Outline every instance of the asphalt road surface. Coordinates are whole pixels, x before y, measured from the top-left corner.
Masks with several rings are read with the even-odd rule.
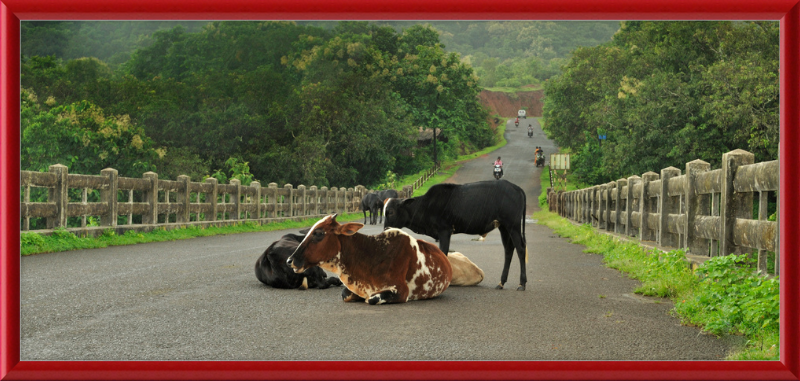
[[[485,242],[474,241],[475,236],[453,235],[452,249],[464,253],[486,272],[486,280],[474,287],[452,287],[435,299],[400,304],[375,306],[340,301],[341,286],[325,290],[277,290],[263,285],[254,276],[253,265],[263,249],[286,232],[252,233],[22,257],[21,360],[719,360],[739,342],[701,334],[697,328],[682,326],[670,313],[671,301],[632,294],[638,282],[602,265],[601,256],[582,253],[583,246],[571,244],[540,225],[526,224],[529,255],[527,291],[515,291],[520,271],[515,255],[505,290],[495,290],[502,269],[503,251],[497,230],[489,234]],[[534,210],[539,192],[538,171],[533,164],[533,146],[543,146],[546,154],[554,152],[553,144],[546,140],[534,118],[528,118],[516,129],[512,122],[506,133],[509,145],[465,165],[450,181],[461,183],[491,179],[491,162],[500,154],[506,164],[506,179],[520,185],[528,194],[528,214]],[[369,224],[361,232],[376,235],[383,227]],[[527,122],[535,125],[535,137],[527,138]]]

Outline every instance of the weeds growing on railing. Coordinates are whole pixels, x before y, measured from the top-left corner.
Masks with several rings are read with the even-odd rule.
[[[746,255],[734,255],[711,258],[692,273],[681,250],[667,252],[648,250],[634,242],[626,242],[596,231],[589,225],[577,226],[555,214],[543,210],[533,214],[534,218],[561,236],[571,238],[573,243],[586,245],[585,252],[601,254],[607,266],[624,272],[643,284],[634,291],[639,294],[671,298],[674,303],[673,313],[685,324],[699,326],[706,332],[718,335],[733,334],[748,337],[747,345],[740,351],[729,355],[729,360],[777,360],[779,355],[778,340],[779,295],[778,278],[767,278],[754,273],[751,261]]]

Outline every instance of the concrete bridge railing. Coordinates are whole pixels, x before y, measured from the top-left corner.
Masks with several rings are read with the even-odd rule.
[[[121,234],[128,230],[142,232],[161,227],[167,230],[192,225],[207,227],[232,225],[247,221],[265,223],[321,217],[334,212],[345,213],[359,211],[362,197],[370,191],[361,185],[351,188],[294,186],[288,183],[282,187],[270,182],[265,189],[257,180],[245,187],[235,178],[228,184],[219,184],[216,178],[209,178],[202,182],[192,182],[188,176],[182,175],[175,180],[160,179],[156,173],[148,172],[141,178],[118,177],[118,170],[110,168],[102,170],[100,175],[69,174],[66,166],[58,164],[49,167],[49,172],[21,171],[21,186],[24,198],[20,204],[22,232],[30,230],[30,218],[46,218],[46,229],[34,230],[47,236],[56,228],[67,228],[67,217],[81,217],[81,226],[66,229],[82,236],[95,236],[110,228]],[[30,202],[31,187],[48,189],[47,202]],[[99,191],[100,201],[87,202],[87,194],[90,189]],[[70,199],[70,189],[81,189],[81,201]],[[87,216],[99,216],[99,226],[87,226]],[[399,193],[401,197],[409,197],[414,188],[409,186]],[[133,215],[141,216],[141,223],[133,224]],[[127,224],[120,224],[118,216],[127,216]],[[418,182],[427,180],[430,176],[423,175]]]
[[[548,199],[550,210],[577,222],[590,224],[600,230],[637,237],[642,241],[653,241],[660,247],[685,249],[688,255],[713,256],[748,253],[758,250],[758,270],[767,272],[767,251],[775,252],[774,274],[779,274],[778,247],[778,221],[768,221],[767,202],[768,192],[777,192],[779,184],[779,161],[754,163],[754,154],[741,150],[736,150],[723,155],[721,168],[712,170],[707,162],[695,160],[686,164],[685,172],[673,167],[665,168],[658,173],[650,172],[609,183],[569,192],[554,192],[548,188]],[[758,200],[758,218],[753,220],[754,200]]]

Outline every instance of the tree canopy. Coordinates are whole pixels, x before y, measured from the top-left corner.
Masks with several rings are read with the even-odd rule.
[[[89,58],[31,54],[23,56],[21,82],[27,93],[38,100],[26,108],[30,116],[23,119],[23,135],[45,136],[43,131],[62,130],[69,126],[59,117],[67,107],[101,113],[106,120],[126,120],[148,150],[129,157],[141,166],[118,168],[122,176],[141,176],[141,167],[151,168],[169,179],[184,173],[196,180],[214,173],[239,173],[245,166],[255,179],[270,182],[326,186],[377,185],[388,175],[412,173],[431,165],[430,148],[417,147],[418,127],[440,127],[450,139],[438,147],[445,157],[491,145],[494,137],[477,96],[480,90],[473,68],[461,62],[460,55],[444,51],[437,32],[426,26],[412,26],[401,31],[367,22],[342,22],[329,29],[291,22],[211,22],[194,31],[181,25],[155,31],[122,62],[111,64],[98,57]],[[23,169],[41,170],[47,161],[62,160],[59,156],[36,158],[24,156],[43,150],[49,138],[24,140]],[[79,118],[70,136],[98,128]],[[46,24],[23,30],[23,46],[35,36]],[[131,141],[116,141],[116,146],[131,145]],[[85,155],[80,149],[72,155]],[[100,154],[94,151],[91,161]]]
[[[776,160],[779,136],[778,95],[779,31],[777,22],[625,22],[611,42],[594,47],[577,49],[561,75],[546,83],[544,109],[547,131],[560,147],[569,149],[573,154],[573,170],[588,183],[599,183],[672,166],[683,168],[688,160],[701,159],[718,167],[723,153],[739,148],[754,152],[757,161]],[[598,140],[600,134],[606,135],[608,140]]]

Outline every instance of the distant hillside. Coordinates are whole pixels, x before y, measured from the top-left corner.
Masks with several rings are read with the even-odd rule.
[[[516,117],[519,109],[525,109],[528,117],[542,117],[543,98],[544,94],[542,90],[514,92],[496,92],[487,90],[483,90],[479,96],[481,104],[490,109],[490,115],[498,115],[502,117]]]

